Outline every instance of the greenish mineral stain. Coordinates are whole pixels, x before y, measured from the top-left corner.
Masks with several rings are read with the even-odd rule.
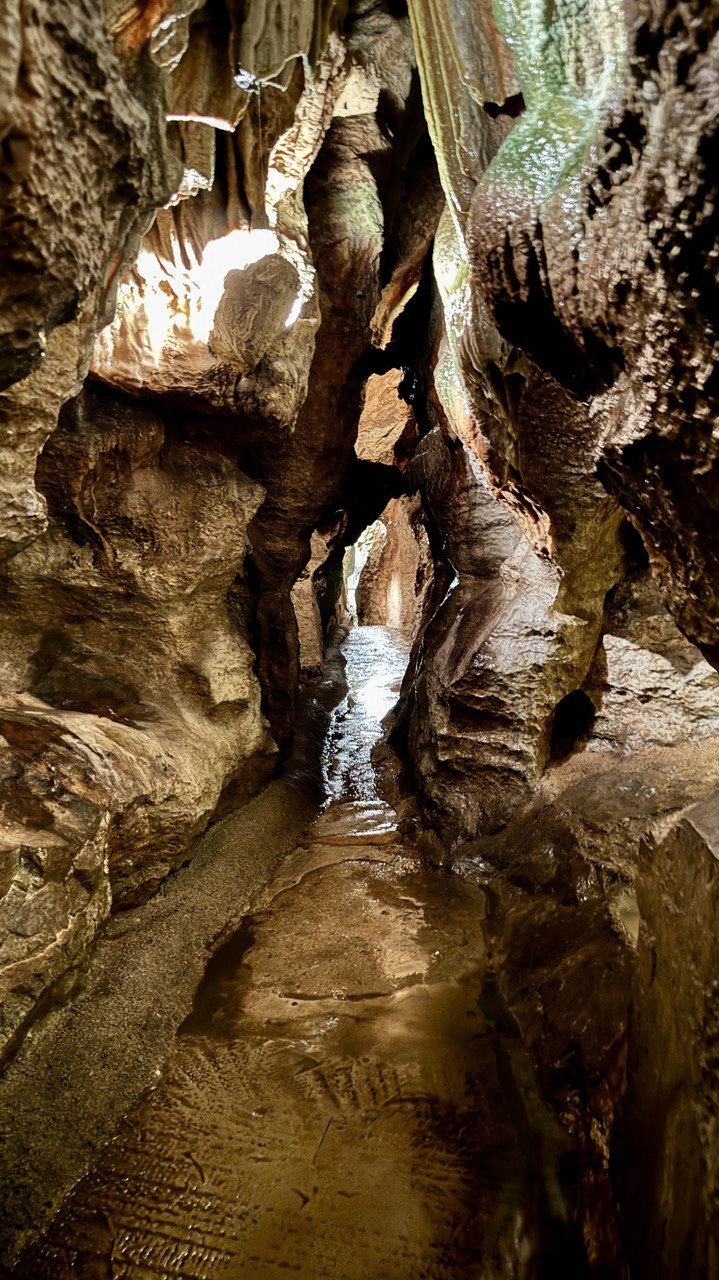
[[[497,183],[519,183],[533,190],[541,200],[575,176],[597,125],[599,112],[609,93],[619,83],[626,50],[626,34],[622,0],[493,0],[495,15],[513,53],[527,109],[489,167],[486,176]]]

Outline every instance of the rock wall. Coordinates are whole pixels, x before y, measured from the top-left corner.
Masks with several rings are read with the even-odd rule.
[[[357,586],[357,611],[359,624],[387,626],[413,641],[419,628],[426,599],[432,585],[433,576],[429,544],[423,520],[421,502],[415,498],[403,497],[391,500],[379,521],[385,535],[375,538]]]
[[[0,1055],[14,1049],[33,1016],[64,991],[109,911],[140,901],[190,855],[193,838],[218,814],[250,797],[267,779],[291,741],[300,661],[291,592],[309,559],[311,536],[320,525],[342,536],[347,526],[347,483],[366,375],[353,366],[390,327],[427,254],[443,201],[422,111],[409,20],[382,3],[322,4],[221,5],[58,6],[40,1],[9,5],[2,59],[2,421],[2,851],[0,883]],[[305,664],[316,671],[323,660],[319,605],[307,601],[315,649]]]
[[[719,711],[717,460],[716,151],[719,8],[686,0],[555,0],[437,0],[107,1],[8,0],[0,50],[0,461],[0,570],[3,592],[0,698],[0,1058],[16,1048],[33,1017],[70,989],[76,969],[111,910],[141,901],[192,854],[192,840],[217,816],[253,795],[290,752],[300,681],[321,675],[326,632],[341,613],[343,555],[375,519],[386,528],[359,585],[360,620],[393,625],[415,639],[391,738],[415,779],[427,856],[463,869],[495,868],[508,902],[520,883],[550,893],[552,922],[576,907],[590,933],[599,919],[616,932],[606,990],[568,1049],[550,990],[585,970],[578,936],[547,968],[545,1010],[528,1006],[513,928],[496,936],[513,1016],[542,1066],[548,1095],[587,1154],[584,1236],[607,1259],[624,1232],[639,1275],[716,1274],[715,1055],[714,871]],[[522,927],[545,926],[536,902]]]
[[[557,1087],[553,1104],[581,1130],[604,1135],[587,1163],[585,1240],[599,1270],[619,1238],[604,1210],[623,1180],[622,1225],[638,1275],[716,1274],[714,1172],[709,1147],[716,1129],[717,1099],[708,1082],[714,1042],[715,950],[690,944],[685,930],[714,909],[711,868],[717,761],[716,606],[716,449],[712,441],[716,329],[713,278],[715,182],[710,160],[716,123],[717,6],[684,4],[478,4],[471,23],[460,1],[410,0],[425,106],[447,203],[434,244],[435,301],[417,359],[422,439],[411,466],[423,498],[441,588],[429,604],[413,655],[394,735],[413,761],[432,856],[466,865],[488,864],[524,886],[557,884],[557,895],[606,909],[616,895],[628,945],[617,989],[603,992],[571,1042],[550,1025],[552,981],[570,991],[579,954],[570,943],[559,969],[548,959],[545,1013],[528,1007],[521,963],[511,1003],[527,1043],[534,1037],[550,1094],[575,1050],[582,1060],[582,1083]],[[498,944],[505,970],[522,939],[513,931]],[[556,937],[540,906],[525,928]],[[611,1100],[591,1101],[600,1078],[613,1081]]]
[[[246,529],[262,498],[262,488],[242,475],[231,460],[175,440],[161,415],[97,387],[68,404],[38,464],[37,479],[48,508],[48,530],[6,562],[4,574],[2,751],[3,789],[3,1036],[10,1042],[39,995],[81,954],[112,904],[127,904],[148,893],[183,859],[189,840],[205,826],[226,786],[248,796],[272,770],[276,750],[262,716],[252,650],[228,611],[228,592],[244,561]]]
[[[630,1250],[639,1274],[680,1275],[716,1275],[716,1244],[719,1221],[717,1058],[717,1023],[719,1004],[715,957],[717,898],[717,794],[688,809],[671,829],[647,839],[642,848],[637,892],[642,921],[629,1042],[626,1148],[643,1152],[641,1167],[625,1159],[623,1191],[630,1225]]]

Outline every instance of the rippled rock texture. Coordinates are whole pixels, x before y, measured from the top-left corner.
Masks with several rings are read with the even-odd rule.
[[[719,785],[716,192],[719,6],[690,0],[286,0],[87,1],[8,0],[0,49],[0,579],[0,1060],[16,1050],[33,1019],[69,989],[111,910],[140,903],[192,855],[193,841],[212,821],[253,796],[290,755],[301,683],[321,682],[326,635],[346,614],[354,585],[360,622],[392,626],[411,650],[398,704],[386,726],[418,805],[390,786],[401,824],[425,859],[495,888],[496,926],[487,936],[503,1008],[532,1063],[533,1078],[582,1155],[576,1189],[589,1268],[621,1274],[623,1248],[640,1276],[717,1275],[716,998],[716,790]],[[358,584],[347,578],[355,544],[380,522]]]
[[[418,277],[443,200],[422,112],[409,19],[388,6],[363,3],[224,5],[55,6],[40,2],[10,6],[0,66],[3,78],[2,419],[2,854],[0,860],[0,1055],[14,1046],[45,995],[62,987],[112,907],[142,900],[187,857],[192,840],[214,816],[256,792],[291,745],[300,663],[292,589],[310,558],[310,539],[318,528],[325,559],[333,535],[341,556],[353,498],[347,484],[365,377],[352,368],[371,343],[381,337]],[[308,674],[321,668],[324,624],[335,613],[336,583],[323,616],[314,590],[307,604]]]

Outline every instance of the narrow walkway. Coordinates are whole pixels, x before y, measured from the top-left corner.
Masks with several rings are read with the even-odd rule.
[[[527,1170],[500,1082],[493,1036],[479,1006],[485,973],[482,928],[485,904],[481,890],[443,873],[423,871],[398,841],[391,809],[377,797],[370,754],[381,733],[380,720],[393,702],[407,657],[382,628],[359,628],[346,641],[348,696],[335,713],[325,758],[331,802],[269,887],[261,907],[212,960],[161,1079],[130,1114],[96,1166],[66,1202],[48,1235],[14,1273],[23,1280],[80,1278],[223,1280],[299,1275],[307,1280],[491,1280],[529,1275],[523,1212]]]
[[[320,754],[336,705],[347,687],[333,653],[324,680],[301,702],[295,747],[284,773],[249,803],[213,825],[196,843],[189,863],[174,874],[148,903],[114,915],[75,977],[80,981],[73,993],[31,1028],[18,1054],[0,1076],[0,1276],[6,1278],[23,1247],[46,1229],[65,1197],[91,1167],[123,1117],[158,1078],[218,941],[231,936],[240,926],[256,900],[322,807],[325,791]]]

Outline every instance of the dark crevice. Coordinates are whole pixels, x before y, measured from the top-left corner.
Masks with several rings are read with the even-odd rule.
[[[555,761],[563,759],[579,748],[589,738],[596,714],[596,710],[593,703],[587,694],[581,690],[574,690],[561,699],[555,709],[552,719],[550,738],[550,758]]]

